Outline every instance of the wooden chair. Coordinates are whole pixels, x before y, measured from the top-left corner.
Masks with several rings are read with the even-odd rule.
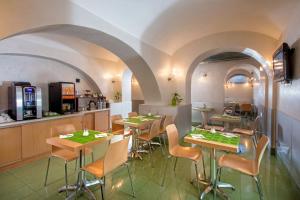
[[[121,166],[124,165],[127,167],[127,170],[131,185],[132,194],[133,198],[135,196],[133,187],[132,180],[127,162],[128,158],[128,150],[127,152],[129,138],[124,139],[114,143],[112,143],[109,145],[104,157],[101,159],[99,159],[94,162],[87,165],[82,168],[78,174],[77,186],[78,184],[79,186],[80,177],[82,172],[84,171],[89,173],[96,177],[99,180],[101,192],[101,198],[104,199],[103,183],[102,179],[109,173]]]
[[[65,166],[65,176],[66,192],[66,196],[68,196],[68,183],[67,166],[68,162],[74,161],[75,159],[77,164],[77,159],[79,155],[76,153],[75,152],[64,149],[61,149],[57,147],[52,147],[52,151],[50,157],[49,155],[48,161],[45,179],[44,186],[48,185],[47,184],[48,175],[51,158],[54,157],[64,160]],[[57,126],[54,128],[55,130],[50,129],[52,133],[67,134],[75,132],[76,130],[73,124],[67,124],[65,125]],[[76,163],[75,165],[75,170],[76,168]]]
[[[128,117],[134,117],[138,116],[138,113],[136,112],[129,112],[128,115]]]
[[[257,134],[260,120],[260,116],[257,116],[255,120],[254,121],[252,128],[253,129],[248,129],[236,128],[232,130],[232,132],[237,133],[244,136],[251,137],[254,145],[256,148],[257,144]]]
[[[151,143],[152,139],[159,136],[160,130],[160,121],[162,120],[154,120],[152,123],[148,132],[145,132],[141,134],[137,137],[138,140],[142,140],[142,141],[146,142],[149,148],[149,157],[151,162],[151,166],[153,166],[151,155],[152,154]],[[160,142],[161,144],[161,139]],[[162,152],[163,154],[163,149]],[[160,137],[159,138],[160,140]]]
[[[188,147],[180,146],[178,140],[179,142],[179,136],[178,131],[174,123],[166,127],[166,130],[169,142],[169,153],[168,160],[165,167],[165,170],[162,182],[162,187],[164,185],[167,168],[169,159],[173,157],[175,158],[175,161],[173,170],[175,171],[178,157],[179,158],[185,158],[193,161],[195,165],[196,179],[197,179],[198,189],[200,193],[200,191],[199,180],[198,182],[199,176],[198,172],[197,163],[201,160],[202,160],[203,168],[203,173],[206,180],[206,174],[205,170],[204,159],[201,149],[194,147]]]
[[[173,116],[167,115],[163,117],[162,120],[162,125],[160,129],[160,136],[163,136],[163,140],[165,149],[167,149],[166,146],[166,141],[164,136],[166,135],[166,127],[169,125],[174,123],[173,118]]]
[[[218,168],[217,172],[217,176],[220,180],[221,173],[221,169],[225,167],[233,169],[245,174],[253,177],[256,183],[257,187],[260,197],[261,200],[263,199],[263,195],[260,177],[259,176],[259,172],[260,164],[266,148],[269,142],[269,138],[267,136],[263,135],[260,139],[257,146],[256,151],[255,159],[253,160],[249,160],[237,155],[233,154],[229,154],[223,155],[219,158],[218,163],[219,168]]]

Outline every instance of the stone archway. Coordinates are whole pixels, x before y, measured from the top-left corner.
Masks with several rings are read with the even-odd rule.
[[[135,76],[140,84],[141,88],[143,91],[146,103],[155,104],[161,102],[161,94],[155,77],[152,71],[149,66],[145,61],[134,49],[124,42],[114,37],[99,30],[94,29],[81,26],[66,24],[61,24],[57,25],[51,25],[35,28],[17,33],[5,38],[6,39],[17,35],[35,33],[40,32],[44,32],[56,34],[60,34],[73,37],[76,37],[100,46],[110,51],[116,55],[128,66]],[[147,74],[147,76],[144,75]]]

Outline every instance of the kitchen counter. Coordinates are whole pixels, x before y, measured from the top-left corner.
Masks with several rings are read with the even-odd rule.
[[[0,129],[2,128],[6,128],[19,126],[22,125],[27,124],[44,121],[54,120],[66,118],[73,117],[82,116],[89,113],[100,112],[105,111],[109,111],[110,109],[108,108],[106,109],[100,109],[85,111],[83,111],[71,114],[55,116],[44,117],[39,119],[25,120],[20,121],[16,121],[4,123],[0,123]]]

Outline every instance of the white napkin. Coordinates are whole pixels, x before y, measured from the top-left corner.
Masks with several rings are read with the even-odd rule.
[[[106,133],[102,133],[100,134],[95,134],[95,138],[98,138],[107,137],[107,134]]]
[[[62,135],[59,135],[59,138],[69,138],[74,136],[74,134],[66,134]]]
[[[201,134],[191,134],[192,138],[199,139],[205,139],[205,137]]]

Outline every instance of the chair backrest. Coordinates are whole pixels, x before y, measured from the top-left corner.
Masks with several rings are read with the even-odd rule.
[[[240,106],[240,110],[246,112],[251,112],[252,108],[252,105],[250,104],[241,104]]]
[[[130,137],[126,138],[117,142],[113,143],[110,144],[104,157],[104,175],[112,171],[123,164],[127,162],[128,158],[128,146],[129,138]]]
[[[269,138],[265,135],[262,135],[262,136],[258,142],[256,150],[255,163],[256,161],[257,170],[259,170],[259,167],[264,153],[267,146],[269,142]]]
[[[51,128],[51,134],[52,136],[56,136],[60,134],[67,134],[74,133],[76,130],[75,126],[72,124],[62,124],[64,125],[59,125]]]
[[[255,119],[253,124],[253,128],[254,134],[257,130],[258,132],[260,121],[260,116],[258,115]]]
[[[133,117],[138,116],[138,113],[136,112],[129,112],[128,115],[128,117]]]
[[[112,115],[111,118],[112,128],[112,132],[124,129],[124,125],[117,124],[113,123],[117,120],[121,120],[122,118],[122,116],[120,115]]]
[[[161,120],[154,120],[151,125],[149,133],[150,133],[149,136],[151,139],[159,135],[160,133],[160,124]]]
[[[173,120],[173,116],[169,115],[166,115],[163,125],[163,129],[166,130],[166,127],[169,125],[174,123]]]
[[[179,140],[178,131],[175,125],[176,124],[171,124],[167,126],[166,129],[167,134],[168,138],[169,148],[169,152],[172,156],[173,154],[174,148],[179,145],[178,140]]]
[[[161,121],[160,128],[165,130],[164,127],[165,129],[164,125],[164,122],[166,118],[166,115],[164,115],[161,117]]]

